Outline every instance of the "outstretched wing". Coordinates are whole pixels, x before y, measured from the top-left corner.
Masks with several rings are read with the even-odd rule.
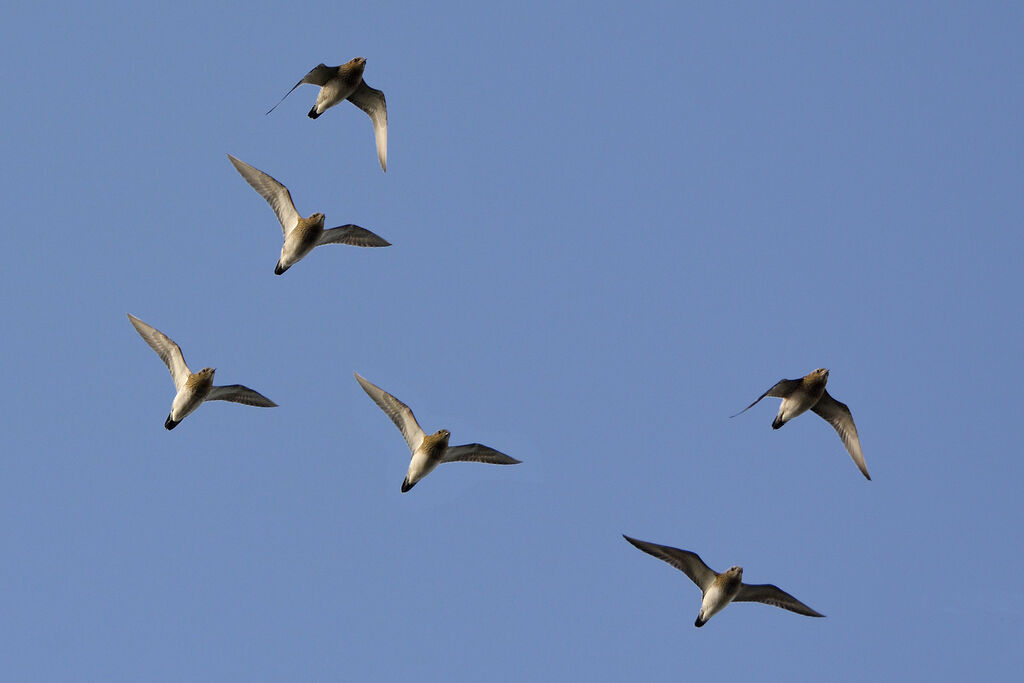
[[[754,585],[742,584],[739,592],[734,599],[735,602],[759,602],[778,607],[800,614],[813,617],[824,617],[825,615],[819,613],[776,586],[770,584]]]
[[[624,535],[625,539],[639,549],[670,564],[684,573],[704,592],[705,592],[718,575],[706,565],[696,553],[676,548],[638,540]]]
[[[825,391],[817,403],[812,407],[813,411],[831,424],[838,434],[855,463],[866,478],[871,479],[868,472],[855,425],[850,411],[846,405],[836,400]]]
[[[386,171],[387,157],[387,114],[385,96],[381,91],[371,88],[364,81],[346,98],[369,115],[373,124],[379,161],[384,171]]]
[[[354,373],[357,380],[364,390],[390,418],[402,433],[411,452],[416,450],[422,442],[425,435],[408,406],[389,393],[376,386],[358,374]]]
[[[784,398],[787,396],[801,384],[801,380],[796,380],[782,379],[770,388],[744,409],[729,417],[736,417],[755,405],[766,396]]]
[[[245,386],[237,385],[214,386],[206,397],[205,401],[220,400],[234,402],[252,406],[263,407],[277,407],[277,404],[261,394]]]
[[[456,446],[447,448],[441,459],[442,463],[461,461],[470,462],[477,462],[502,465],[518,464],[522,462],[483,444],[474,443]]]
[[[177,391],[185,383],[191,373],[184,360],[180,347],[163,333],[142,321],[129,313],[128,317],[138,333],[157,354],[168,368]]]
[[[289,95],[301,84],[313,84],[323,87],[337,72],[337,67],[328,67],[321,63],[310,71],[283,96],[266,114],[270,113]]]
[[[272,177],[256,168],[228,154],[229,159],[236,169],[249,184],[264,198],[274,211],[281,225],[285,237],[298,224],[299,216],[288,190],[285,186]]]
[[[336,244],[343,244],[361,247],[386,247],[392,244],[370,231],[355,225],[351,224],[324,230],[318,241],[317,245]]]

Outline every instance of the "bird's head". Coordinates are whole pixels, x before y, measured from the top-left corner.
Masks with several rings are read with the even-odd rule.
[[[361,75],[365,67],[366,59],[362,57],[356,57],[345,64],[343,68],[351,74]]]

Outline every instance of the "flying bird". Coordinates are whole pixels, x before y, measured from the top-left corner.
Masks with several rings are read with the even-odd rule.
[[[387,113],[384,93],[367,85],[362,77],[366,62],[365,58],[357,57],[340,66],[326,66],[323,62],[312,69],[267,112],[268,115],[293,91],[301,84],[313,84],[321,87],[316,102],[307,115],[314,120],[331,107],[347,99],[369,116],[373,124],[379,161],[383,170],[386,171],[387,155]]]
[[[694,625],[700,628],[713,616],[732,602],[760,602],[811,617],[825,617],[784,591],[771,584],[752,585],[742,583],[743,567],[735,566],[720,574],[709,568],[696,553],[676,548],[638,540],[624,535],[625,539],[640,550],[666,562],[686,574],[702,590],[702,603]]]
[[[790,420],[800,415],[810,409],[831,424],[838,434],[856,465],[867,479],[871,479],[867,469],[856,428],[849,407],[831,397],[825,388],[829,373],[827,369],[819,368],[800,379],[782,379],[734,417],[746,411],[766,396],[781,398],[782,402],[777,415],[772,424],[773,429],[779,429]]]
[[[410,408],[392,395],[373,384],[355,372],[355,377],[363,389],[388,416],[402,433],[412,454],[409,469],[400,489],[404,494],[440,464],[459,461],[476,462],[504,465],[519,464],[520,461],[489,447],[477,443],[454,446],[447,445],[451,433],[444,428],[430,435],[425,434],[416,420]]]
[[[164,425],[167,430],[173,429],[187,416],[196,410],[204,401],[219,400],[229,401],[259,407],[277,407],[276,403],[255,391],[242,385],[213,386],[214,368],[207,367],[193,374],[186,364],[179,346],[160,331],[130,314],[127,314],[130,321],[140,335],[168,367],[177,392]]]
[[[305,219],[297,212],[288,189],[268,174],[228,154],[229,159],[239,173],[267,202],[275,212],[283,231],[284,241],[274,273],[278,275],[282,274],[308,254],[315,247],[328,244],[344,244],[362,247],[383,247],[390,246],[389,242],[370,231],[351,224],[324,230],[325,215],[317,212]]]

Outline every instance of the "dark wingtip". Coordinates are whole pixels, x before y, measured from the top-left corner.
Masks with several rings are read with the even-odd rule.
[[[316,106],[315,106],[308,112],[308,117],[312,119],[317,119],[321,114],[316,112]]]
[[[289,267],[282,267],[280,261],[276,264],[274,271],[275,275],[280,275],[287,271]]]
[[[772,424],[772,428],[777,430],[778,429],[782,427],[785,423],[786,422],[780,421],[779,417],[776,417]]]
[[[694,623],[694,626],[698,628],[702,627],[706,622],[707,621],[701,620],[701,619],[699,615],[698,616]]]
[[[401,489],[402,493],[405,493],[412,489],[416,484],[409,484],[407,479],[403,480]]]
[[[165,421],[164,425],[167,430],[172,430],[181,422],[172,420],[171,416],[169,414]]]

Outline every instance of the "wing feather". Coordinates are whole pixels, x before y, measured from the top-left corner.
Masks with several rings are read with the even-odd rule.
[[[769,584],[754,585],[742,584],[739,592],[734,599],[735,602],[759,602],[778,607],[800,614],[813,617],[824,617],[825,615],[819,613],[776,586]]]
[[[237,385],[213,386],[205,401],[220,400],[234,402],[252,406],[263,407],[277,407],[277,404],[261,394],[245,386]]]
[[[836,400],[825,391],[822,396],[812,409],[817,414],[831,424],[838,434],[851,457],[864,476],[869,480],[871,479],[866,466],[855,424],[848,406]]]
[[[749,409],[755,405],[761,400],[767,396],[773,397],[784,398],[790,394],[801,384],[801,380],[796,380],[782,379],[770,388],[744,409],[729,417],[735,417]]]
[[[374,129],[376,145],[379,161],[384,171],[386,171],[387,159],[387,113],[385,96],[382,92],[369,86],[364,81],[347,97],[350,101],[370,116]]]
[[[185,383],[191,373],[184,359],[179,346],[173,341],[160,331],[137,318],[129,313],[128,317],[138,333],[157,354],[167,367],[177,390]]]
[[[267,202],[274,211],[280,223],[285,237],[298,224],[299,216],[292,200],[290,193],[286,187],[268,174],[228,154],[229,159],[236,169],[242,176]]]
[[[624,535],[625,539],[639,549],[653,556],[666,562],[686,574],[702,591],[705,592],[718,575],[706,565],[696,553],[676,548],[638,540]]]
[[[358,374],[354,373],[357,380],[364,390],[395,424],[401,432],[411,452],[415,452],[422,442],[425,435],[408,406],[389,393],[373,384]]]
[[[285,94],[266,114],[270,113],[289,95],[300,85],[305,84],[313,84],[321,87],[337,73],[337,67],[328,67],[321,63],[310,71]]]
[[[518,464],[522,462],[492,448],[476,443],[451,447],[447,448],[440,461],[446,463],[459,461],[484,463],[504,465]]]
[[[318,241],[318,245],[335,244],[343,244],[361,247],[384,247],[392,244],[369,230],[350,224],[325,230],[321,235]]]

